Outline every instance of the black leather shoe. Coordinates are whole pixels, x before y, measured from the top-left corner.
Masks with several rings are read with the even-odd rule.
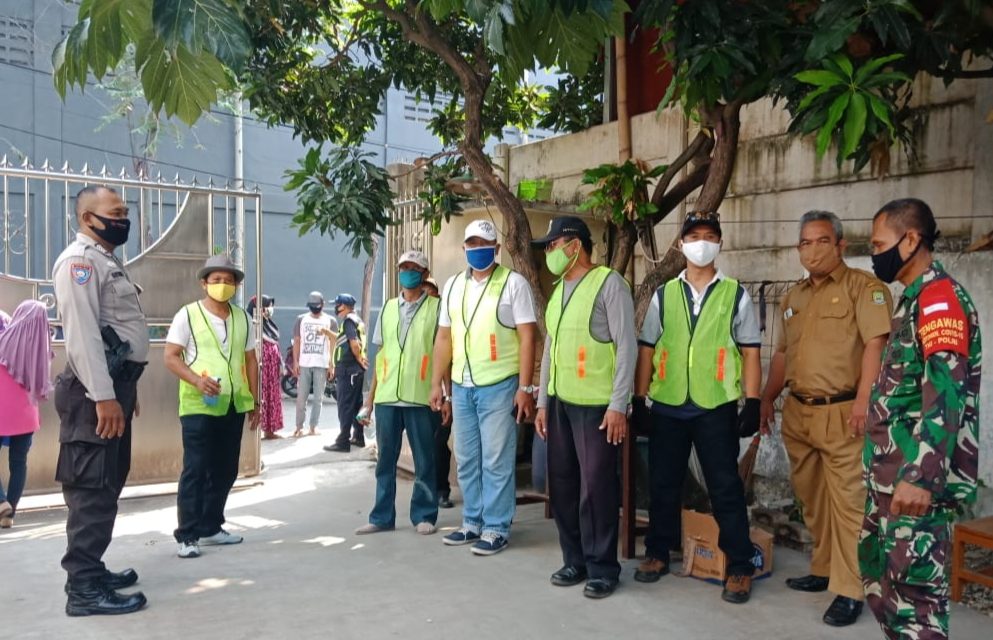
[[[353,446],[360,448],[364,448],[365,444],[364,440],[359,440],[354,438],[350,440],[350,445]]]
[[[588,598],[599,599],[605,598],[611,595],[615,590],[618,584],[618,580],[606,578],[590,578],[587,582],[584,588],[583,595]]]
[[[850,625],[856,622],[863,609],[863,603],[864,602],[843,596],[837,596],[823,616],[823,621],[830,626],[841,627]]]
[[[790,589],[806,592],[822,592],[827,590],[829,583],[829,578],[813,575],[809,575],[797,578],[788,578],[785,582]]]
[[[350,445],[343,445],[336,443],[335,444],[323,446],[323,450],[331,452],[350,452]]]
[[[147,604],[147,600],[141,592],[126,595],[120,594],[115,591],[104,586],[98,578],[89,581],[73,582],[70,586],[66,608],[66,615],[74,617],[96,615],[118,615],[136,612]]]
[[[583,568],[571,565],[566,565],[552,575],[550,579],[551,583],[556,586],[573,586],[587,579],[587,570]]]
[[[104,575],[97,579],[105,586],[113,590],[125,589],[137,583],[138,581],[138,575],[134,569],[128,568],[121,572],[116,573],[109,571],[105,571]],[[64,588],[65,593],[68,594],[70,589],[70,583],[67,579]]]
[[[454,503],[448,495],[441,495],[439,498],[438,506],[445,509],[454,508]]]

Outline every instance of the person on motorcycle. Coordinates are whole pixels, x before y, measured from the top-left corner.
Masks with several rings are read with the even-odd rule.
[[[309,435],[316,435],[322,406],[326,382],[334,377],[334,365],[331,357],[333,344],[337,337],[338,325],[336,318],[323,312],[324,298],[320,291],[312,291],[309,295],[307,305],[309,311],[299,316],[296,321],[293,332],[293,372],[297,378],[297,390],[294,438],[302,436],[305,419],[308,395],[311,396],[311,408],[309,424]]]

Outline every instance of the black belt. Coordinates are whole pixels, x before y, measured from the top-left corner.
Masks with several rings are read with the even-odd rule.
[[[124,382],[135,382],[140,378],[147,363],[142,363],[128,360],[123,362],[120,366],[119,370],[113,373],[112,377],[115,381]]]
[[[857,395],[855,391],[851,391],[832,396],[814,397],[803,396],[791,392],[791,396],[803,404],[810,406],[822,406],[854,400]]]

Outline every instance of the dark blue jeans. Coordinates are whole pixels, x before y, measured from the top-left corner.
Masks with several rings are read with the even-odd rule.
[[[193,415],[181,416],[183,448],[183,469],[179,480],[177,497],[178,527],[173,534],[178,542],[189,542],[218,533],[225,521],[224,510],[228,495],[237,477],[243,428],[246,413],[237,413],[232,402],[227,414],[223,416]]]
[[[375,473],[377,482],[375,505],[369,516],[370,523],[382,528],[394,528],[396,518],[396,480],[397,466],[402,444],[402,435],[405,430],[414,460],[415,478],[410,507],[410,518],[413,525],[423,522],[436,523],[438,512],[434,443],[435,422],[429,407],[399,407],[379,404],[375,406],[376,418],[376,436],[379,455]]]
[[[5,493],[2,482],[0,482],[0,502],[8,501],[15,511],[25,485],[27,468],[27,458],[32,442],[33,433],[12,436],[7,436],[0,438],[0,446],[6,444],[9,448],[9,468],[10,474],[7,492]]]

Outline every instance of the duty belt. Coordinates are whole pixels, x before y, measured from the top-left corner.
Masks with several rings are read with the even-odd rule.
[[[832,396],[812,397],[814,396],[804,396],[791,392],[790,395],[806,406],[822,406],[854,400],[857,395],[855,391],[847,392]]]
[[[115,372],[112,377],[115,381],[124,382],[135,382],[140,378],[147,363],[142,363],[128,360],[121,363],[119,371]]]

